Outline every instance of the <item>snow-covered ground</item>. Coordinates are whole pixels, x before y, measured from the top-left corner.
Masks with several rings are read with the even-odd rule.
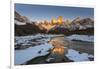
[[[37,39],[45,36],[38,34],[36,35],[24,36],[19,36],[21,37],[17,36],[15,38],[15,45],[19,44],[23,44],[26,45],[31,44],[31,40],[33,39]],[[43,38],[42,39],[43,41]]]
[[[49,53],[48,50],[52,48],[53,48],[53,46],[49,44],[45,43],[44,45],[34,46],[36,47],[30,47],[24,50],[15,50],[15,64],[17,65],[22,64],[31,59],[39,56],[47,55]],[[41,53],[38,52],[42,51],[41,52]]]
[[[83,61],[89,61],[89,58],[94,58],[94,56],[92,55],[90,55],[86,53],[81,53],[80,55],[79,51],[73,50],[74,49],[69,49],[68,52],[68,54],[66,54],[66,58],[67,57],[71,60],[76,61],[74,62]]]
[[[49,42],[52,37],[60,36],[62,35],[54,35],[40,34],[36,34],[38,35],[34,35],[24,36],[15,36],[15,44],[14,42],[15,46],[15,49],[24,49],[34,46],[40,45],[48,42],[48,40]]]
[[[50,40],[52,37],[58,36],[60,35],[52,35],[40,34],[38,34],[36,35],[23,36],[16,36],[15,39],[15,45],[21,45],[19,44],[24,45],[30,45],[34,43],[35,42],[30,40],[36,39],[38,41],[36,42],[44,43]]]
[[[94,36],[83,35],[79,35],[73,34],[75,35],[72,35],[65,38],[72,40],[77,40],[90,42],[94,42]]]

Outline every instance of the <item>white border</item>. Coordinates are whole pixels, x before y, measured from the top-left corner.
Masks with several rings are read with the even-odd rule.
[[[14,63],[14,3],[30,4],[35,4],[40,5],[38,4],[43,5],[50,5],[61,6],[65,6],[80,7],[95,8],[95,4],[94,6],[93,2],[88,1],[91,3],[89,3],[83,0],[79,0],[77,1],[73,0],[67,1],[69,0],[64,1],[66,0],[57,1],[59,0],[51,0],[47,1],[35,0],[13,0],[15,1],[12,0],[11,3],[11,68],[14,69],[29,69],[38,68],[42,68],[47,69],[49,67],[51,69],[52,68],[65,69],[67,65],[67,67],[68,69],[72,67],[73,69],[75,67],[80,68],[77,66],[87,66],[87,67],[92,65],[95,63],[93,62],[81,62],[69,63],[65,63],[51,64],[45,64],[31,65],[24,65],[20,66],[19,64],[19,66],[15,66]],[[91,65],[86,65],[89,64]]]
[[[41,4],[46,5],[53,5],[66,6],[70,6],[83,7],[94,7],[95,5],[95,0],[14,0],[14,3],[19,3],[32,4],[39,4],[43,5]]]
[[[10,18],[11,18],[10,21],[11,21],[10,26],[11,24],[10,31],[11,31],[10,35],[11,41],[10,40],[11,46],[10,54],[11,52],[10,57],[10,68],[14,69],[12,68],[14,68],[14,46],[13,48],[14,44],[14,1],[9,2],[11,3],[10,8],[11,9],[10,14],[11,15]]]

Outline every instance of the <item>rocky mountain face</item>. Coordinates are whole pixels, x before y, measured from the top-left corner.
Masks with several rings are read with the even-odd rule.
[[[71,24],[78,25],[89,25],[93,26],[94,25],[94,21],[90,18],[85,18],[81,19],[79,16],[78,18],[74,19]]]
[[[15,15],[14,16],[14,20],[15,24],[20,25],[25,25],[26,23],[30,23],[30,20],[25,16],[20,15],[19,13],[15,11],[14,13]]]
[[[82,18],[76,18],[76,19],[72,21],[71,26],[75,26],[73,27],[74,29],[72,30],[76,30],[79,29],[80,30],[89,28],[93,28],[94,26],[94,21],[92,19],[88,18],[80,19]]]
[[[14,21],[15,19],[14,23],[15,21],[15,36],[22,36],[34,34],[39,33],[45,33],[46,31],[46,29],[41,29],[37,26],[35,22],[31,22],[26,16],[22,16],[17,12],[15,10],[15,16]]]
[[[49,30],[49,33],[53,33],[54,35],[54,33],[61,34],[69,35],[70,34],[90,34],[88,35],[93,34],[94,34],[94,21],[92,19],[88,18],[81,19],[79,16],[78,18],[74,19],[69,25],[68,23],[65,27],[65,24],[61,26],[57,25],[57,26],[52,28],[52,29]]]
[[[14,14],[14,19],[20,22],[25,22],[25,21],[19,13],[15,11],[14,13],[15,15]]]
[[[53,28],[57,25],[52,25],[48,23],[42,23],[44,24],[39,24],[37,25],[41,30],[46,29],[48,31],[52,28]]]

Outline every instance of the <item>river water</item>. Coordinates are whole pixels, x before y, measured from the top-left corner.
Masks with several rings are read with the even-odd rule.
[[[84,52],[90,54],[94,54],[94,43],[92,42],[84,42],[74,41],[70,41],[72,42],[70,46],[71,49],[73,49],[77,50],[81,52]]]

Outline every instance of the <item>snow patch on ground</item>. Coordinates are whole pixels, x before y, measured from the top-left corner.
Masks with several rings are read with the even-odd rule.
[[[30,47],[24,50],[15,50],[15,63],[16,65],[25,63],[27,61],[33,58],[40,56],[46,55],[50,52],[47,51],[52,48],[53,48],[53,46],[49,44],[45,43],[44,45],[34,46],[36,47]],[[41,51],[41,53],[38,52]]]
[[[92,55],[90,55],[86,53],[81,53],[80,55],[79,51],[73,50],[74,49],[69,49],[68,52],[68,54],[66,54],[66,58],[67,57],[71,60],[76,61],[74,62],[81,61],[89,61],[89,58],[94,58],[94,56]]]
[[[30,40],[37,39],[38,42],[43,43],[44,43],[50,40],[52,37],[58,36],[60,35],[52,35],[40,34],[36,34],[38,35],[34,35],[24,36],[16,36],[15,39],[15,45],[21,45],[19,44],[24,45],[22,44],[27,45],[29,45],[33,43],[34,42]]]
[[[74,34],[76,35],[72,35],[65,38],[72,40],[77,40],[90,42],[94,42],[94,36],[82,35],[78,35]]]

